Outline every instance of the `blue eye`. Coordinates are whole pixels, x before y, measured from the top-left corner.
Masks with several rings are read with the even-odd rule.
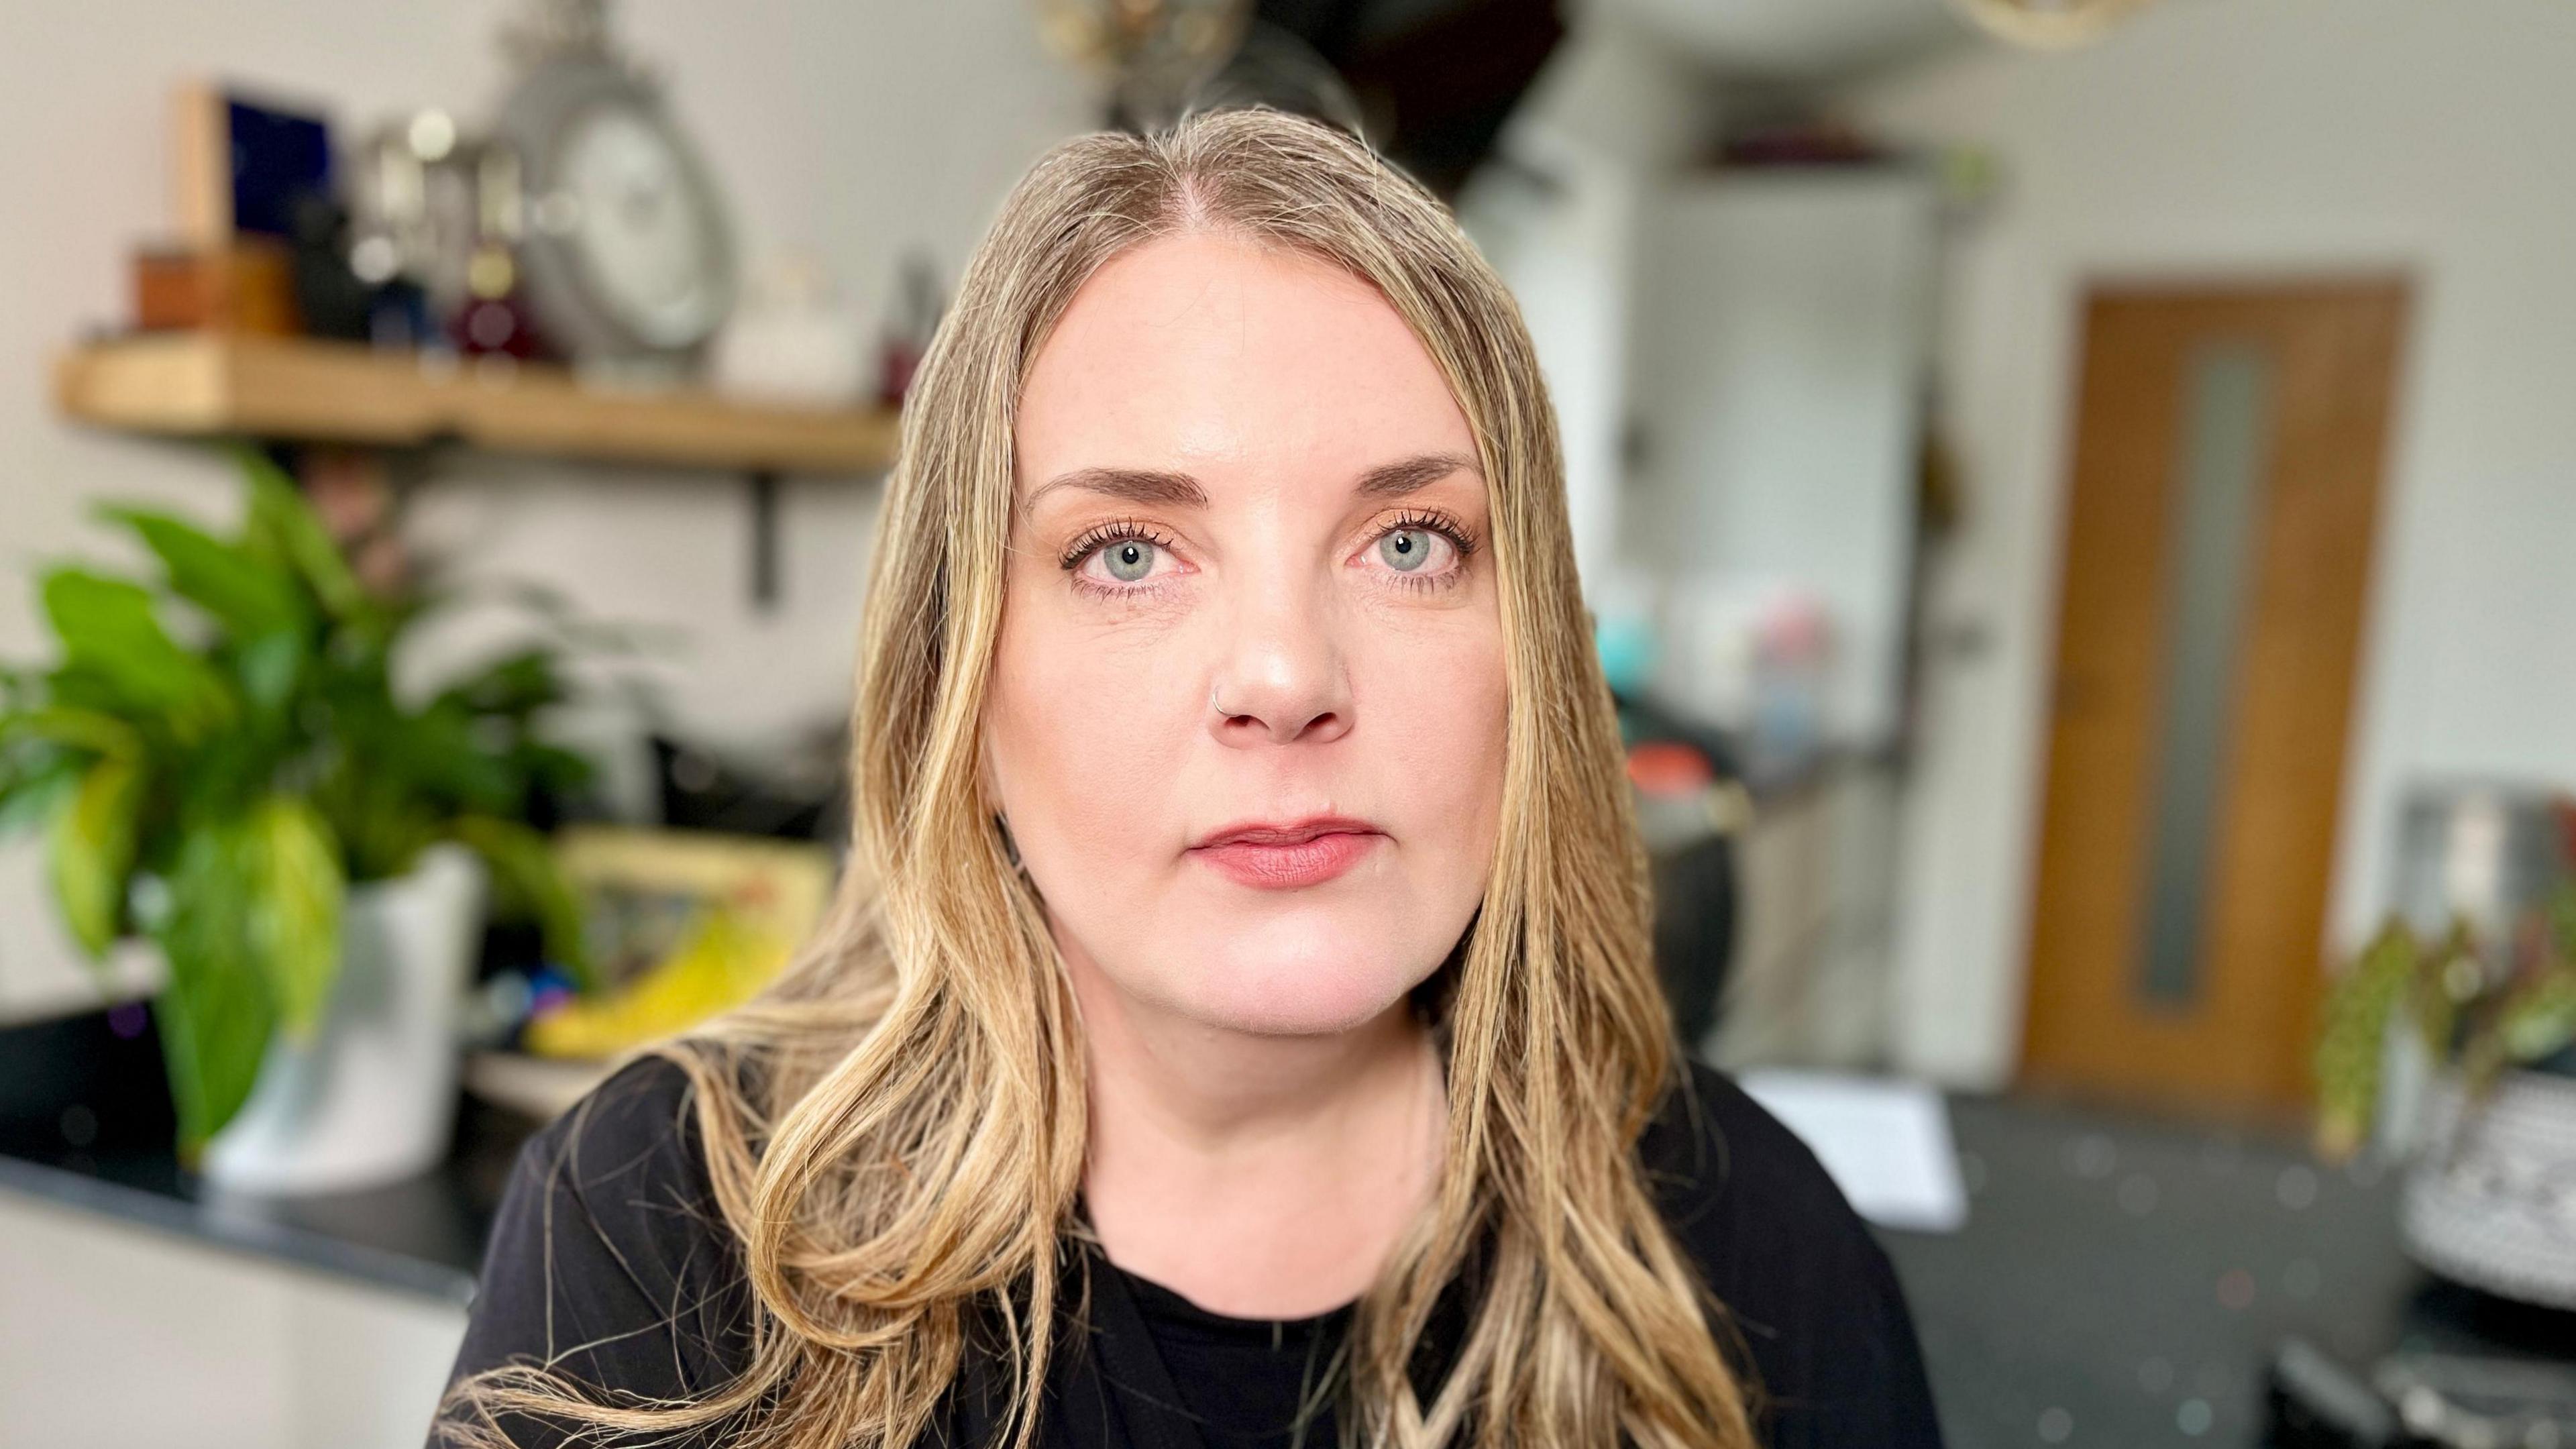
[[[1428,531],[1414,528],[1399,528],[1389,532],[1380,540],[1379,551],[1382,559],[1395,569],[1408,572],[1418,570],[1430,558],[1436,536]]]
[[[1136,582],[1146,577],[1151,571],[1155,546],[1141,539],[1127,539],[1110,543],[1102,551],[1102,557],[1111,576],[1123,582]]]
[[[1169,552],[1168,541],[1137,521],[1120,520],[1090,530],[1068,547],[1061,562],[1077,587],[1103,592],[1141,592],[1120,587],[1151,583],[1158,553]],[[1084,566],[1096,557],[1105,565],[1105,574],[1094,574]]]

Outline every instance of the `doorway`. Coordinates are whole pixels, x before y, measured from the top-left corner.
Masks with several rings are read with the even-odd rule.
[[[2022,1073],[2032,1087],[2213,1117],[2283,1116],[2305,1101],[2350,704],[2407,295],[2399,280],[2244,287],[2101,287],[2088,296],[2065,533]]]

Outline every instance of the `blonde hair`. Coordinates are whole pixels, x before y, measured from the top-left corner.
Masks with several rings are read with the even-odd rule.
[[[714,1199],[742,1248],[755,1303],[748,1371],[697,1402],[600,1404],[536,1365],[487,1370],[454,1391],[491,1443],[494,1413],[535,1412],[611,1434],[722,1425],[736,1443],[814,1449],[911,1445],[922,1437],[989,1323],[1011,1382],[1002,1439],[1032,1445],[1059,1314],[1073,1308],[1065,1258],[1086,1146],[1085,1056],[1077,1015],[1033,885],[1015,867],[977,777],[979,729],[1003,606],[1017,394],[1026,369],[1079,287],[1110,258],[1161,235],[1211,229],[1322,258],[1373,284],[1421,338],[1473,426],[1488,487],[1509,700],[1498,846],[1478,915],[1433,984],[1448,1086],[1449,1148],[1435,1197],[1352,1314],[1339,1385],[1344,1433],[1356,1444],[1740,1449],[1751,1444],[1746,1387],[1716,1340],[1723,1313],[1664,1224],[1635,1154],[1640,1135],[1678,1078],[1668,1015],[1651,965],[1649,892],[1610,697],[1591,648],[1574,567],[1553,414],[1517,307],[1441,204],[1338,130],[1257,108],[1193,116],[1160,136],[1088,135],[1055,147],[1017,185],[972,261],[911,394],[871,566],[854,714],[852,859],[825,924],[781,981],[754,1004],[658,1052],[687,1071]],[[1475,1262],[1464,1343],[1431,1403],[1422,1403],[1406,1371],[1438,1298]]]

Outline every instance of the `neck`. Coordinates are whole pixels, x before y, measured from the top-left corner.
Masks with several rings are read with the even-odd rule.
[[[1218,1313],[1267,1318],[1301,1317],[1347,1303],[1362,1293],[1433,1191],[1446,1134],[1441,1079],[1434,1045],[1403,1001],[1349,1031],[1310,1035],[1262,1035],[1186,1019],[1122,992],[1075,952],[1067,952],[1068,969],[1083,1015],[1089,1070],[1090,1128],[1084,1187],[1092,1224],[1111,1260]]]

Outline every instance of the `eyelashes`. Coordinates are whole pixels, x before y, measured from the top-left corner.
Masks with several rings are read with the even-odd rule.
[[[1117,520],[1097,525],[1081,534],[1067,549],[1060,562],[1062,567],[1069,571],[1076,569],[1092,553],[1113,543],[1129,541],[1143,541],[1167,550],[1171,547],[1171,539],[1147,525],[1133,520]]]
[[[1472,530],[1439,510],[1404,510],[1372,539],[1372,543],[1382,540],[1387,533],[1405,530],[1426,530],[1442,534],[1456,547],[1462,564],[1476,550],[1477,540]]]
[[[1404,509],[1370,536],[1366,547],[1375,548],[1391,534],[1404,531],[1430,532],[1446,539],[1458,556],[1451,566],[1432,576],[1390,571],[1391,580],[1397,586],[1418,591],[1444,590],[1462,582],[1479,542],[1474,530],[1437,509]],[[1094,554],[1117,543],[1139,541],[1169,552],[1173,541],[1166,533],[1141,520],[1119,518],[1086,529],[1065,550],[1059,562],[1077,588],[1104,597],[1134,596],[1154,591],[1158,586],[1150,583],[1112,584],[1085,576],[1080,567]]]

